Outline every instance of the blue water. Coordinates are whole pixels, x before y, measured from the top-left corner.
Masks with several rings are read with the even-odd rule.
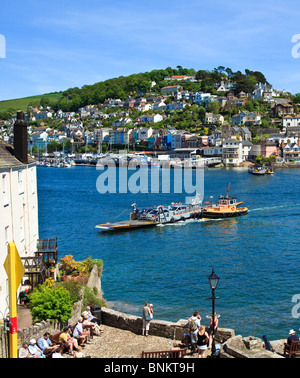
[[[209,323],[205,315],[211,314],[211,294],[207,277],[213,268],[220,278],[216,293],[216,310],[220,315],[220,327],[234,328],[237,334],[261,336],[265,334],[272,339],[286,337],[291,328],[298,330],[300,326],[300,310],[292,315],[293,307],[297,304],[292,301],[293,296],[300,293],[299,251],[300,217],[300,170],[277,170],[275,175],[255,176],[248,174],[245,169],[210,169],[205,171],[204,187],[206,201],[212,194],[216,200],[231,182],[230,195],[236,195],[249,209],[248,215],[235,219],[208,221],[197,220],[145,229],[112,233],[99,232],[94,226],[109,221],[127,219],[130,205],[135,201],[140,207],[163,203],[185,201],[185,194],[109,194],[99,194],[96,188],[96,182],[100,172],[94,167],[75,167],[64,169],[38,167],[39,226],[41,238],[58,237],[59,258],[71,253],[77,261],[90,257],[104,259],[102,286],[105,298],[115,309],[140,316],[144,301],[153,302],[156,319],[175,321],[188,317],[198,308],[204,325]]]

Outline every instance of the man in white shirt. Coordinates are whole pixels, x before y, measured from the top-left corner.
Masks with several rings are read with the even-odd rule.
[[[198,336],[199,327],[201,326],[201,317],[199,313],[199,311],[195,311],[193,315],[188,319],[190,334],[192,350],[192,352],[197,350],[196,346],[197,342]]]

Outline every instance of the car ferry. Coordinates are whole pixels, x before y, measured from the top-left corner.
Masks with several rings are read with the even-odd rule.
[[[180,202],[176,203],[172,203],[168,206],[161,205],[139,209],[135,203],[131,204],[132,211],[129,215],[129,221],[124,221],[112,223],[108,222],[104,224],[97,225],[94,227],[104,230],[121,230],[154,226],[160,224],[165,224],[178,222],[193,218],[201,218],[202,204],[198,195],[196,195],[189,204],[183,204]]]
[[[216,205],[210,205],[203,207],[202,212],[202,219],[220,219],[225,218],[236,217],[247,214],[249,208],[245,207],[237,207],[244,202],[237,202],[237,199],[234,197],[229,197],[229,191],[230,183],[226,191],[226,196],[221,195]]]
[[[248,172],[254,175],[264,175],[266,174],[266,170],[265,168],[260,166],[261,167],[249,167]]]

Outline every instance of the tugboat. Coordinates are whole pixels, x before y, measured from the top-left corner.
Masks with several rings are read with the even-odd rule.
[[[226,193],[225,197],[221,195],[216,205],[211,205],[207,206],[202,209],[202,219],[218,219],[236,217],[247,214],[249,208],[245,207],[237,207],[244,202],[237,202],[236,197],[228,197],[229,189],[230,185],[229,183]]]
[[[274,174],[274,172],[272,168],[266,168],[266,174]]]

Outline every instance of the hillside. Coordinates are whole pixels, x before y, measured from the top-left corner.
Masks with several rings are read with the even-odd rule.
[[[86,85],[81,88],[71,88],[65,91],[61,92],[29,97],[20,99],[4,101],[0,101],[0,114],[4,120],[3,113],[7,112],[11,113],[20,110],[26,111],[27,105],[40,106],[38,105],[50,106],[55,110],[60,109],[65,112],[72,111],[78,112],[78,108],[91,104],[102,104],[106,98],[117,98],[124,100],[129,97],[136,97],[142,94],[152,93],[157,94],[161,94],[161,88],[165,86],[179,84],[184,90],[209,92],[214,93],[215,89],[213,85],[224,80],[234,81],[237,85],[235,90],[238,94],[240,91],[251,92],[254,88],[257,82],[267,83],[265,76],[260,72],[246,69],[244,74],[240,71],[234,72],[229,68],[221,66],[215,68],[211,71],[207,70],[201,70],[197,71],[193,68],[189,69],[179,66],[175,69],[169,67],[165,69],[160,69],[149,72],[134,74],[125,77],[123,76],[96,83],[92,85]],[[164,78],[177,75],[194,75],[197,80],[188,82],[164,80]]]
[[[0,113],[3,113],[12,111],[17,112],[15,111],[20,110],[26,112],[27,110],[27,106],[29,105],[36,106],[40,106],[41,102],[44,98],[44,100],[49,102],[49,104],[53,104],[57,102],[58,99],[62,96],[62,92],[55,92],[57,93],[53,93],[33,96],[23,98],[0,101]]]

